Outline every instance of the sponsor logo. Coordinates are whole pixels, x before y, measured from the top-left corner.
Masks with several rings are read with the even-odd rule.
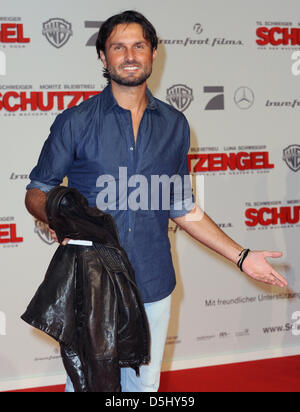
[[[220,332],[219,334],[219,338],[222,339],[230,337],[232,335],[228,332]]]
[[[296,99],[292,100],[274,100],[272,101],[268,99],[265,106],[269,108],[289,108],[293,109],[298,108],[300,107],[300,100]]]
[[[193,90],[187,86],[182,84],[177,84],[167,89],[167,96],[166,98],[170,105],[171,105],[181,112],[183,112],[189,107],[191,103],[194,99],[193,94]]]
[[[0,76],[5,76],[6,74],[6,56],[5,52],[4,52],[0,50]]]
[[[298,46],[300,45],[300,28],[284,27],[274,27],[270,28],[266,27],[258,27],[256,31],[257,38],[256,43],[260,46],[264,46],[268,45],[277,46],[285,45]]]
[[[196,23],[193,28],[194,32],[199,35],[203,32],[203,28],[201,24],[200,23]]]
[[[62,111],[77,105],[95,95],[99,93],[99,91],[55,91],[15,91],[8,91],[0,94],[0,112],[4,111],[12,113],[19,112],[39,112]]]
[[[269,152],[265,151],[256,151],[250,152],[242,151],[237,153],[208,153],[188,154],[188,165],[191,173],[223,172],[228,171],[237,171],[260,170],[267,170],[274,169],[275,165],[270,162]]]
[[[63,47],[69,40],[73,34],[72,27],[71,23],[70,23],[65,20],[61,18],[53,18],[44,23],[43,24],[43,28],[42,33],[46,38],[51,45],[57,48]]]
[[[196,337],[196,340],[197,342],[208,341],[216,338],[216,335],[206,335],[202,336]]]
[[[55,242],[52,238],[49,230],[49,226],[46,224],[40,221],[35,219],[35,226],[34,231],[39,237],[42,241],[48,245],[51,245],[55,243]]]
[[[250,331],[249,329],[245,329],[243,330],[235,333],[236,338],[237,337],[241,337],[250,336]]]
[[[46,356],[39,356],[34,358],[35,363],[36,362],[47,361],[54,361],[60,359],[61,359],[61,357],[59,349],[56,346],[53,350],[52,354],[50,354]]]
[[[194,99],[193,89],[183,84],[176,84],[166,90],[166,99],[168,103],[180,111],[183,112],[188,109]],[[203,86],[203,92],[204,94],[211,97],[204,103],[204,110],[207,111],[225,110],[225,90],[224,86]],[[254,92],[248,87],[244,86],[238,88],[234,93],[234,97],[233,99],[235,104],[239,109],[244,110],[250,109],[254,105],[255,99]]]
[[[272,207],[272,203],[282,203],[280,202],[263,202],[265,203],[263,207],[248,207],[245,212],[245,216],[247,220],[245,222],[246,226],[250,228],[254,228],[258,226],[265,228],[268,227],[285,227],[294,226],[299,227],[300,219],[300,205],[293,205]]]
[[[9,180],[27,180],[29,179],[29,175],[25,174],[17,174],[13,172],[12,172],[10,176]]]
[[[283,159],[286,163],[289,168],[294,172],[298,172],[300,169],[300,145],[292,145],[283,150]]]
[[[204,88],[204,93],[211,93],[216,94],[207,104],[205,108],[205,110],[223,110],[225,109],[224,96],[224,87],[220,86],[207,86],[205,87]]]
[[[12,246],[10,247],[17,246],[21,243],[23,242],[23,237],[18,236],[17,232],[18,232],[16,223],[7,223],[15,220],[11,217],[4,217],[0,219],[0,222],[5,221],[7,222],[5,223],[0,223],[0,245],[7,246]]]
[[[85,21],[84,23],[84,27],[86,28],[97,29],[97,30],[88,40],[86,44],[86,46],[90,46],[95,47],[98,34],[99,30],[103,23],[102,21]]]
[[[166,98],[169,104],[178,110],[182,112],[188,109],[190,105],[194,99],[193,90],[189,87],[185,85],[181,84],[177,84],[167,89]],[[202,91],[206,94],[211,94],[215,95],[206,103],[204,110],[225,110],[224,95],[224,86],[205,86]]]
[[[300,22],[284,21],[256,21],[256,44],[260,50],[292,50],[299,49],[300,43]]]
[[[288,333],[293,332],[291,333],[295,336],[299,336],[300,334],[300,325],[299,327],[300,322],[298,320],[297,322],[291,323],[289,323],[289,322],[284,325],[277,326],[263,327],[262,329],[264,334],[283,333]]]
[[[250,88],[244,86],[237,89],[234,96],[234,101],[237,107],[243,110],[249,109],[249,108],[253,106],[255,98],[254,93]]]
[[[205,34],[203,38],[199,38],[204,33],[204,29],[200,22],[193,25],[193,31],[198,37],[196,38],[187,37],[179,39],[159,39],[159,44],[188,47],[189,46],[200,46],[207,47],[205,46],[214,47],[224,47],[243,46],[242,40],[238,40],[228,39],[224,37],[206,36]]]
[[[23,24],[19,23],[1,23],[0,26],[0,43],[5,44],[19,44],[30,43],[30,38],[26,37],[25,37]]]

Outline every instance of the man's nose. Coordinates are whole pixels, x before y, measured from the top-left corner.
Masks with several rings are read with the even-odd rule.
[[[135,60],[135,53],[133,48],[127,48],[126,53],[126,57],[128,61],[132,61]]]

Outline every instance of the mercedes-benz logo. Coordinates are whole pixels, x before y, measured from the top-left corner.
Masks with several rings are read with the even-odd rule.
[[[234,101],[235,103],[240,109],[245,110],[250,108],[254,103],[255,97],[253,91],[249,88],[244,86],[237,89],[234,96]]]

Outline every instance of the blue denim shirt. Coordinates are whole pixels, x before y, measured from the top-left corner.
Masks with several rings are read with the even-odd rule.
[[[30,175],[31,182],[26,189],[37,188],[45,192],[62,183],[64,177],[68,176],[68,185],[79,190],[88,200],[90,206],[106,207],[105,211],[113,216],[117,225],[122,246],[126,251],[135,271],[136,281],[145,303],[157,301],[166,297],[173,291],[176,283],[168,235],[168,219],[186,215],[193,207],[193,196],[190,184],[184,176],[189,176],[187,158],[190,142],[189,126],[184,115],[169,105],[153,97],[147,88],[148,104],[140,124],[137,139],[135,144],[130,110],[120,108],[113,95],[111,86],[107,86],[102,93],[93,97],[76,107],[68,109],[57,117],[51,128],[51,132],[44,145],[36,167],[32,171]],[[163,175],[185,181],[185,190],[179,193],[178,185],[171,184],[169,192],[161,183],[159,196],[153,188],[152,178]],[[169,196],[169,206],[161,199]]]

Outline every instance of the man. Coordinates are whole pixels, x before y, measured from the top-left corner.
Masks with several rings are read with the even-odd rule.
[[[152,340],[150,365],[141,367],[141,376],[136,378],[134,370],[122,369],[122,391],[158,391],[161,366],[170,313],[170,296],[176,284],[168,237],[168,222],[170,218],[194,238],[239,266],[251,278],[282,287],[288,286],[286,281],[265,259],[270,257],[277,258],[283,255],[277,252],[249,252],[229,238],[193,201],[190,187],[185,190],[183,198],[179,200],[176,183],[170,191],[169,208],[164,208],[159,200],[159,207],[151,208],[157,200],[151,189],[147,188],[147,193],[139,193],[140,197],[147,194],[148,204],[140,203],[140,207],[128,207],[129,199],[135,199],[134,205],[138,205],[138,197],[133,189],[135,185],[129,185],[122,189],[125,180],[138,180],[138,175],[150,182],[153,176],[177,176],[177,181],[181,181],[188,174],[187,155],[189,148],[189,127],[184,116],[169,105],[154,98],[147,88],[146,81],[151,74],[153,62],[156,58],[158,41],[154,27],[145,17],[135,11],[128,11],[109,18],[101,27],[96,45],[98,54],[104,66],[104,75],[110,82],[103,92],[77,107],[68,110],[58,116],[51,129],[51,133],[43,148],[37,167],[32,171],[26,197],[26,205],[30,213],[42,221],[47,222],[45,211],[46,192],[63,181],[64,176],[68,176],[69,186],[77,188],[88,199],[90,206],[106,206],[100,188],[110,197],[103,187],[103,176],[115,183],[113,192],[117,198],[110,201],[109,213],[113,215],[118,226],[121,242],[127,253],[135,270],[136,280],[144,302],[150,325]],[[67,246],[68,238],[62,243]]]

